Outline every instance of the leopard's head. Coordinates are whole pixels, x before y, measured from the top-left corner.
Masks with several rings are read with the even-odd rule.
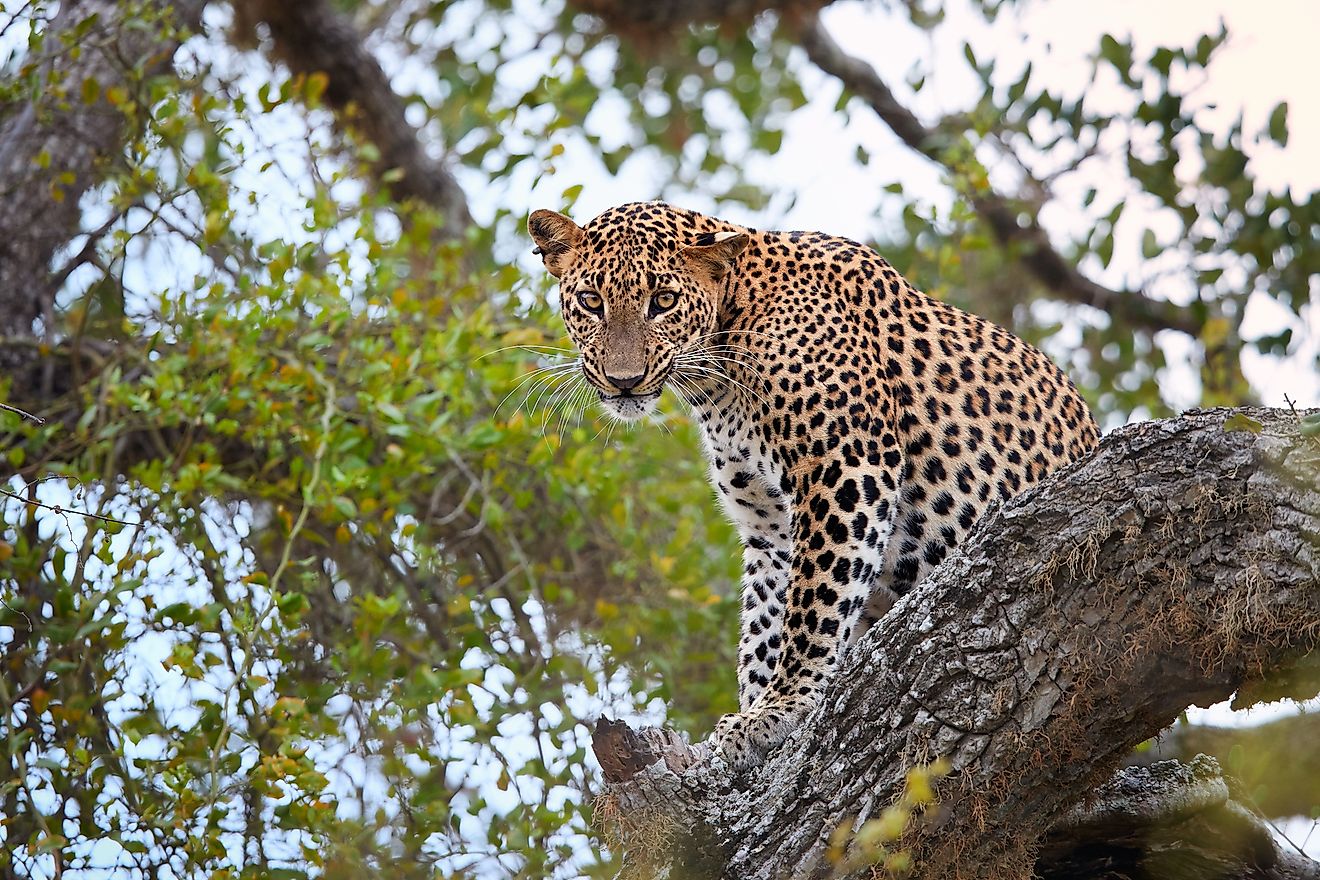
[[[623,420],[637,420],[652,412],[681,355],[704,343],[714,333],[724,282],[750,238],[745,230],[661,203],[634,203],[609,210],[582,227],[563,214],[541,209],[531,213],[527,226],[548,271],[559,279],[562,313],[570,335],[580,351],[583,374],[596,391],[606,411]]]

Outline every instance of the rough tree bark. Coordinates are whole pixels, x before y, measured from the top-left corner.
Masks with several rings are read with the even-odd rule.
[[[908,827],[900,844],[915,858],[915,877],[1006,878],[1043,874],[1075,877],[1146,876],[1081,869],[1102,838],[1144,864],[1169,846],[1139,846],[1164,819],[1216,832],[1186,863],[1220,865],[1222,877],[1320,877],[1317,864],[1266,844],[1258,819],[1232,800],[1211,766],[1152,771],[1136,767],[1098,791],[1133,747],[1167,727],[1188,705],[1207,705],[1304,657],[1320,638],[1320,441],[1297,432],[1299,416],[1282,410],[1220,410],[1128,426],[1109,435],[1096,452],[983,519],[960,550],[905,599],[853,649],[815,713],[762,768],[737,778],[702,749],[653,738],[598,734],[597,751],[610,780],[598,804],[637,876],[763,878],[832,876],[826,850],[839,825],[854,831],[900,796],[908,769],[944,757],[953,772],[937,786],[938,805]]]

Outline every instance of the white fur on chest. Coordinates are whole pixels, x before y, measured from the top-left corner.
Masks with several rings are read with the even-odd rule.
[[[740,618],[739,660],[739,698],[742,709],[747,710],[770,683],[782,648],[783,619],[792,553],[792,516],[790,499],[782,489],[782,470],[754,423],[741,415],[738,406],[727,410],[714,406],[701,413],[704,444],[710,467],[711,480],[722,505],[738,529],[743,545],[743,570]]]
[[[702,421],[702,435],[709,464],[711,481],[726,512],[737,527],[745,545],[768,543],[775,549],[788,550],[791,538],[791,505],[782,488],[783,472],[754,424],[740,415],[715,412]]]

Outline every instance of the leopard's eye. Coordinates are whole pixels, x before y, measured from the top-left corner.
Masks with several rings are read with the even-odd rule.
[[[582,307],[593,314],[600,315],[603,313],[603,300],[599,293],[592,291],[580,291],[577,295],[578,300]]]
[[[672,291],[662,291],[657,293],[651,298],[650,307],[650,314],[654,316],[672,309],[676,304],[678,300],[678,294]]]

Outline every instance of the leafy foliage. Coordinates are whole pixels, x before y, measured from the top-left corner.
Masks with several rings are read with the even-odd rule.
[[[418,89],[409,112],[452,150],[479,221],[458,244],[436,248],[439,215],[423,205],[392,205],[370,171],[381,151],[336,130],[324,76],[288,76],[230,31],[222,8],[176,57],[174,75],[149,78],[130,65],[124,84],[62,81],[59,64],[36,65],[51,8],[27,6],[24,35],[0,73],[0,118],[44,88],[125,115],[132,134],[83,207],[88,246],[70,265],[39,346],[63,379],[37,426],[0,411],[0,453],[10,465],[0,524],[0,808],[1,870],[18,875],[136,871],[143,876],[559,876],[609,873],[609,854],[592,849],[584,721],[602,713],[646,713],[699,732],[734,705],[735,544],[705,485],[693,427],[673,400],[660,428],[629,435],[600,422],[573,373],[545,280],[527,280],[510,256],[523,250],[521,193],[570,160],[612,176],[630,162],[657,162],[668,197],[696,194],[716,205],[764,206],[772,195],[745,168],[779,149],[786,118],[805,103],[806,70],[788,28],[765,14],[745,27],[695,25],[662,42],[640,45],[574,9],[488,2],[344,3]],[[1295,310],[1317,270],[1315,197],[1261,192],[1246,171],[1244,131],[1206,132],[1170,72],[1209,65],[1223,34],[1141,58],[1114,36],[1102,40],[1095,68],[1111,67],[1134,101],[1131,114],[1104,114],[1039,86],[1032,70],[1006,85],[970,50],[985,95],[959,122],[945,155],[953,208],[905,207],[902,231],[882,249],[934,292],[987,313],[1049,347],[1080,326],[1074,366],[1100,409],[1116,418],[1165,408],[1156,382],[1163,355],[1151,336],[1083,312],[1029,308],[1046,294],[993,239],[972,205],[998,155],[1071,151],[1067,174],[1096,158],[1101,130],[1121,132],[1110,151],[1142,193],[1180,220],[1178,236],[1143,234],[1148,258],[1176,261],[1194,294],[1208,402],[1242,396],[1236,327],[1247,295],[1259,289]],[[1110,262],[1125,202],[1085,204],[1103,218],[1068,250],[1084,266]],[[95,51],[98,22],[88,17],[65,36],[59,53]],[[128,27],[171,29],[169,14],[136,4]],[[901,11],[919,27],[940,27],[940,4],[909,4]],[[1172,169],[1191,150],[1204,167],[1190,183]],[[1264,135],[1286,142],[1287,108],[1278,106]],[[1257,342],[1265,352],[1287,349],[1282,337]],[[895,835],[879,829],[875,862]],[[24,401],[31,390],[9,385],[5,399]]]

